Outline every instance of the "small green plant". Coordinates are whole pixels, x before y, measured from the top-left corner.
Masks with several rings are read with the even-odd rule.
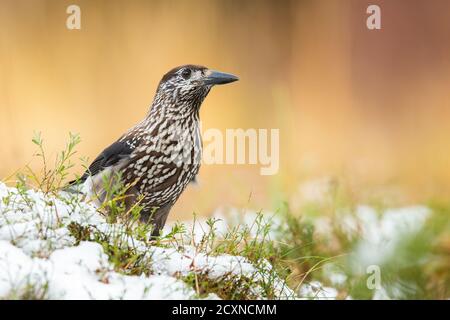
[[[247,300],[258,299],[259,295],[254,292],[254,282],[250,279],[244,276],[234,276],[230,273],[218,278],[214,279],[209,276],[208,273],[203,273],[191,272],[186,276],[180,277],[184,282],[195,288],[198,298],[205,298],[210,294],[215,294],[222,299],[231,300]]]
[[[40,284],[35,283],[28,282],[20,290],[14,289],[10,292],[8,296],[5,296],[6,300],[41,300],[48,299],[48,282],[46,281]]]
[[[148,255],[144,252],[140,252],[137,248],[130,244],[129,239],[133,239],[132,231],[127,231],[120,228],[117,230],[110,230],[106,232],[101,231],[94,226],[83,226],[75,222],[68,224],[68,228],[72,236],[76,239],[76,243],[78,244],[82,241],[93,241],[101,244],[105,252],[109,256],[109,261],[113,264],[115,271],[125,274],[132,275],[139,275],[143,274],[148,275],[152,274],[152,270]]]
[[[35,172],[30,166],[26,165],[27,172],[27,176],[30,177],[37,188],[45,193],[57,193],[63,186],[63,184],[69,174],[69,170],[74,166],[72,159],[76,153],[75,148],[81,141],[81,140],[78,134],[69,133],[69,140],[64,150],[63,150],[55,157],[54,164],[50,167],[48,158],[44,148],[44,141],[41,136],[40,131],[33,136],[32,142],[39,148],[35,155],[42,160],[42,168],[39,172]]]

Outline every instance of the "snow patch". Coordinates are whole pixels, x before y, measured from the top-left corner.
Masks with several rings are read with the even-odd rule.
[[[228,276],[244,276],[257,281],[262,279],[271,267],[268,262],[262,271],[243,257],[227,255],[209,256],[202,252],[197,252],[195,246],[169,247],[161,247],[151,246],[131,237],[127,238],[128,243],[147,260],[153,273],[149,275],[131,276],[116,272],[100,243],[83,241],[77,245],[76,240],[71,234],[68,226],[74,222],[84,227],[96,229],[107,234],[123,232],[123,226],[116,224],[109,224],[93,205],[76,199],[72,195],[64,193],[57,197],[47,196],[41,192],[32,190],[24,191],[8,187],[0,181],[0,298],[22,297],[29,294],[36,298],[57,299],[193,299],[199,297],[194,289],[178,278],[182,275],[187,275],[192,272],[206,274],[209,278],[219,280]],[[280,279],[274,279],[275,297],[282,298],[294,297],[294,292]],[[229,222],[223,221],[219,226],[224,233]],[[219,299],[215,294],[209,294],[206,299]],[[261,294],[260,288],[255,284],[255,292]],[[204,220],[200,228],[206,228]]]

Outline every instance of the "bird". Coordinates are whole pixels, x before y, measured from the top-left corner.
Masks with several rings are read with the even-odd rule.
[[[139,202],[141,208],[139,220],[152,225],[152,237],[159,236],[171,209],[190,182],[195,182],[201,165],[202,143],[199,113],[201,105],[213,86],[227,84],[237,81],[238,77],[232,74],[212,70],[200,65],[189,64],[176,67],[167,72],[159,82],[152,104],[144,119],[128,130],[97,156],[80,178],[70,182],[69,186],[83,186],[85,191],[100,205],[107,199],[108,190],[105,185],[105,179],[125,185],[125,205],[128,210]]]

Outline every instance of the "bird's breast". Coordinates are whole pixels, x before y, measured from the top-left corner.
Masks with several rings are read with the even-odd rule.
[[[178,198],[189,182],[193,181],[198,173],[201,164],[202,146],[202,141],[199,126],[169,126],[161,125],[158,134],[144,141],[147,142],[137,148],[130,157],[129,164],[125,169],[125,177],[128,183],[136,182],[139,191],[146,196],[147,201],[151,203],[165,203],[174,201]]]

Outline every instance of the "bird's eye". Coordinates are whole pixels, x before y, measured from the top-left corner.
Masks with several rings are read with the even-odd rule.
[[[184,69],[181,74],[184,79],[188,79],[191,75],[191,69],[187,69],[189,68],[185,69]]]

